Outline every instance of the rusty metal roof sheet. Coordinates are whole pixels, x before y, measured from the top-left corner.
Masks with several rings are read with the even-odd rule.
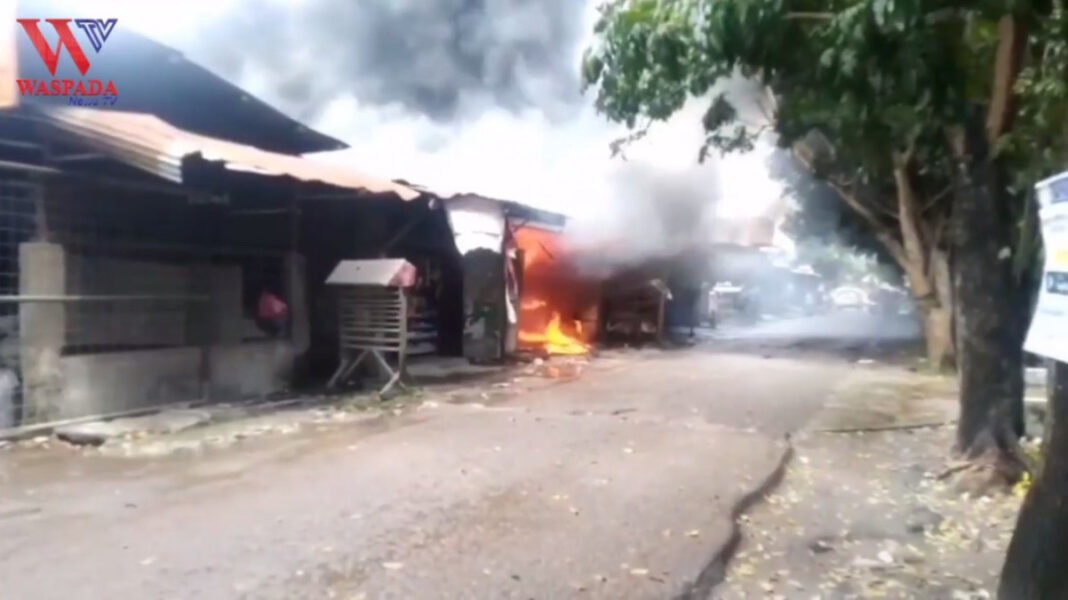
[[[201,135],[179,129],[153,115],[112,110],[75,107],[48,107],[41,109],[46,118],[57,127],[81,138],[89,145],[121,161],[176,183],[183,183],[183,159],[198,156],[207,161],[221,163],[231,170],[271,176],[289,177],[306,182],[319,182],[342,188],[365,190],[374,193],[394,193],[406,201],[419,197],[420,192],[412,188],[389,180],[360,173],[347,167],[322,162],[311,158],[265,151],[255,147]]]
[[[331,285],[367,285],[397,287],[409,287],[415,284],[416,270],[412,264],[403,259],[364,259],[360,260],[341,260],[328,277],[325,283]]]

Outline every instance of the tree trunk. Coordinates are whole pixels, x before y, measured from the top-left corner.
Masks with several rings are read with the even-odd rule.
[[[1027,30],[1013,14],[1005,14],[998,21],[998,45],[996,53],[990,100],[987,113],[986,126],[988,144],[994,145],[1004,133],[1010,129],[1015,112],[1013,104],[1015,99],[1014,87],[1020,71],[1027,46]]]
[[[955,369],[956,363],[956,344],[954,328],[955,310],[951,272],[947,253],[936,248],[931,251],[929,271],[938,305],[931,308],[927,318],[930,323],[929,328],[934,334],[934,344],[928,337],[928,360],[931,367],[939,371]]]
[[[981,119],[974,115],[951,137],[958,164],[959,186],[953,209],[951,240],[954,249],[953,282],[957,313],[958,363],[961,407],[957,433],[957,448],[971,459],[987,458],[1009,482],[1020,475],[1025,464],[1020,460],[1018,441],[1023,432],[1023,367],[1022,332],[1012,304],[1017,298],[1011,258],[1011,229],[1014,223],[1005,212],[1009,198],[997,175],[997,166],[989,157],[989,148]]]
[[[848,207],[855,211],[870,227],[877,240],[882,244],[904,272],[923,327],[929,364],[936,369],[952,368],[956,351],[954,328],[953,295],[947,257],[940,249],[927,247],[919,225],[919,209],[914,187],[908,173],[911,153],[896,153],[892,155],[898,211],[898,231],[894,230],[883,222],[854,195],[847,186],[830,179],[827,183],[836,191]],[[800,155],[795,153],[799,160],[812,171],[811,165]],[[934,240],[927,240],[927,244],[932,244]]]
[[[1068,364],[1054,363],[1049,391],[1050,433],[1044,446],[1042,470],[1034,482],[1022,506],[1002,570],[998,592],[999,600],[1041,600],[1068,597],[1068,571],[1064,567],[1068,560],[1068,508]]]
[[[934,249],[929,251],[927,246],[934,243],[921,233],[918,201],[909,171],[911,152],[894,152],[892,158],[894,167],[893,172],[897,197],[898,221],[902,243],[897,257],[905,273],[923,326],[928,364],[937,371],[952,366],[954,352],[952,329],[953,318],[948,263],[945,254]]]
[[[942,275],[933,274],[929,279],[920,267],[901,265],[906,275],[914,304],[924,333],[926,356],[929,367],[937,370],[952,369],[955,365],[955,341],[953,333],[953,313],[952,288],[947,264],[943,264],[945,271]],[[945,263],[944,253],[940,258]],[[944,280],[938,281],[938,276]]]
[[[940,371],[952,369],[954,362],[953,317],[952,308],[937,307],[928,310],[923,322],[927,360],[930,368]]]

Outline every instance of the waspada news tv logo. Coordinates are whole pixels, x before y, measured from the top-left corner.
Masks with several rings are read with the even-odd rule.
[[[28,37],[53,78],[49,79],[19,78],[17,81],[20,93],[24,96],[65,96],[69,98],[68,104],[79,105],[114,104],[119,94],[112,79],[86,78],[91,66],[90,60],[71,27],[71,23],[81,30],[95,52],[99,53],[115,28],[118,19],[86,19],[48,18],[43,20],[53,28],[58,38],[56,46],[52,47],[42,31],[41,19],[31,18],[18,18],[18,22]],[[82,76],[81,79],[55,77],[58,66],[64,47]]]

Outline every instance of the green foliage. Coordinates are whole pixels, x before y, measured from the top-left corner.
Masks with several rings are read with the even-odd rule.
[[[1000,140],[997,150],[1000,156],[1013,167],[1009,184],[1014,192],[1025,200],[1024,210],[1018,219],[1016,251],[1014,255],[1014,271],[1019,279],[1036,276],[1041,272],[1042,253],[1033,188],[1037,181],[1068,168],[1068,10],[1062,0],[1050,4],[1048,14],[1034,25],[1028,45],[1029,60],[1016,82],[1016,119],[1012,131]]]
[[[724,110],[725,97],[713,89],[716,82],[737,73],[773,87],[779,100],[775,126],[785,144],[793,141],[811,129],[821,129],[841,147],[866,146],[863,155],[907,144],[924,128],[937,128],[941,117],[951,118],[964,92],[952,36],[938,35],[942,30],[962,26],[956,21],[928,23],[938,12],[925,0],[788,1],[784,0],[619,0],[604,8],[598,27],[598,44],[587,53],[584,72],[586,83],[598,86],[597,107],[609,117],[633,127],[639,119],[664,120],[681,108],[689,97],[713,94],[704,126],[709,133],[708,144],[723,150],[738,150],[741,134],[733,113]]]
[[[990,102],[1000,17],[1011,13],[1030,28],[1027,67],[1019,79],[1016,129],[998,144],[998,160],[1012,169],[1015,188],[1025,190],[1038,178],[1063,168],[1068,142],[1068,32],[1062,0],[615,0],[603,7],[595,44],[585,55],[585,83],[596,88],[598,109],[613,120],[642,128],[671,116],[693,97],[710,103],[702,123],[707,135],[698,157],[703,160],[712,149],[726,152],[748,149],[761,129],[741,117],[743,106],[734,106],[721,82],[740,74],[773,90],[776,103],[772,126],[780,144],[789,147],[819,131],[831,150],[811,153],[808,168],[836,183],[859,186],[868,226],[894,231],[896,212],[895,184],[891,175],[895,157],[905,159],[911,184],[923,203],[921,221],[928,236],[935,236],[946,220],[956,168],[946,133]],[[1019,211],[1021,245],[1026,243],[1026,213]]]
[[[816,130],[831,142],[830,151],[814,152],[808,166],[819,175],[864,188],[863,200],[882,227],[893,231],[896,202],[891,174],[893,152],[908,150],[918,166],[914,175],[921,196],[933,196],[946,187],[954,167],[945,148],[945,127],[956,119],[967,96],[967,77],[958,64],[961,20],[944,16],[946,3],[923,0],[616,0],[602,10],[596,45],[586,53],[584,80],[597,88],[597,108],[610,118],[636,128],[669,118],[693,96],[710,102],[701,125],[707,134],[697,157],[703,161],[711,151],[729,152],[750,149],[755,138],[771,125],[780,144],[790,147]],[[733,105],[721,82],[739,74],[773,90],[776,103],[773,124],[753,124],[738,116],[744,107]],[[928,208],[928,217],[936,219],[947,210],[949,196]]]
[[[1037,23],[1030,41],[1028,50],[1032,58],[1022,71],[1016,83],[1017,100],[1016,121],[1013,131],[1001,140],[999,151],[1015,165],[1013,185],[1016,189],[1026,193],[1035,181],[1065,169],[1068,165],[1068,62],[1068,13],[1063,2],[1055,2],[1048,16]]]

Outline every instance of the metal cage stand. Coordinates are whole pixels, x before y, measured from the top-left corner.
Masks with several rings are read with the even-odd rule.
[[[378,392],[384,395],[395,387],[407,389],[404,382],[408,341],[408,312],[407,289],[415,282],[415,269],[409,262],[400,259],[342,260],[327,280],[326,284],[339,286],[338,302],[340,359],[338,368],[327,384],[329,388],[336,388],[352,376],[367,357],[373,358],[387,377],[386,383]],[[398,366],[392,367],[386,357],[386,353],[396,353]]]

